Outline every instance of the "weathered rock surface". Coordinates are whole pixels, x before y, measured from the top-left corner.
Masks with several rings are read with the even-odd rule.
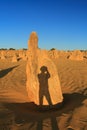
[[[18,60],[16,55],[15,53],[12,59],[12,62],[17,62]]]
[[[6,59],[5,54],[5,52],[3,50],[1,53],[1,58],[2,60]]]
[[[50,58],[56,59],[59,58],[59,55],[57,50],[51,50],[47,53],[49,53]]]
[[[36,33],[34,32],[32,32],[30,36],[30,38],[28,42],[28,47],[27,56],[28,58],[26,70],[27,76],[27,83],[26,83],[28,95],[30,102],[33,102],[38,105],[54,105],[62,102],[63,100],[63,98],[60,83],[58,75],[55,64],[54,64],[50,58],[49,59],[48,52],[46,50],[42,50],[38,49],[38,38]]]
[[[78,50],[74,50],[74,51],[69,58],[69,59],[74,60],[75,60],[79,61],[85,59],[83,57],[83,53],[82,52]]]

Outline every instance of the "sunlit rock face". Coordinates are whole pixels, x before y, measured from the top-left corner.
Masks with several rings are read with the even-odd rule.
[[[5,55],[5,51],[1,51],[1,59],[4,60],[6,59]]]
[[[50,58],[55,59],[59,58],[59,55],[57,50],[50,50],[48,53]]]
[[[48,52],[46,50],[42,50],[38,48],[38,37],[36,33],[37,32],[32,32],[30,36],[30,38],[28,42],[28,46],[27,57],[28,57],[26,69],[27,78],[27,82],[26,84],[29,100],[30,102],[34,102],[35,104],[43,106],[44,105],[54,105],[62,102],[63,100],[63,98],[60,83],[57,70],[55,65],[49,57]]]
[[[84,59],[83,57],[83,53],[79,50],[74,50],[69,58],[71,60],[73,60],[80,61]]]
[[[12,58],[12,62],[17,62],[18,60],[16,54],[14,54],[14,56]]]

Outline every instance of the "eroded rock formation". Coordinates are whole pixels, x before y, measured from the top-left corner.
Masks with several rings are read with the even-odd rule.
[[[84,59],[83,54],[80,50],[74,50],[69,58],[71,60],[75,60],[79,61]]]
[[[1,59],[4,60],[6,59],[5,52],[3,50],[1,53]]]
[[[18,60],[16,54],[14,54],[12,58],[12,62],[17,62]]]
[[[26,70],[27,76],[27,83],[26,83],[28,95],[30,102],[33,102],[38,105],[54,105],[62,102],[63,100],[63,98],[60,83],[57,70],[55,65],[49,57],[48,52],[46,50],[42,50],[38,48],[38,37],[36,33],[37,32],[32,32],[30,36],[30,38],[28,42],[28,47],[27,56],[28,58]]]

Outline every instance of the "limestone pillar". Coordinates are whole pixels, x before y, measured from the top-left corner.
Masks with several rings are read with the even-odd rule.
[[[48,52],[46,50],[42,50],[38,48],[38,37],[36,33],[37,32],[32,32],[29,39],[28,43],[28,47],[27,56],[28,57],[26,69],[27,79],[26,85],[29,99],[30,102],[34,102],[36,104],[41,106],[48,105],[48,106],[50,105],[52,106],[62,102],[63,100],[63,98],[60,83],[58,73],[55,65],[49,57]]]

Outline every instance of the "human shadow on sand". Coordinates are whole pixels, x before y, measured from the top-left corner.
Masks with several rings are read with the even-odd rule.
[[[39,105],[42,106],[43,104],[43,98],[45,97],[48,103],[48,105],[52,105],[52,103],[49,90],[48,79],[50,78],[50,74],[46,66],[42,66],[40,69],[41,73],[38,74],[39,88]]]
[[[19,65],[15,66],[14,66],[10,68],[5,69],[0,71],[0,78],[2,78],[15,68]]]
[[[46,129],[59,130],[59,117],[63,115],[64,114],[70,113],[70,112],[74,111],[74,109],[82,105],[82,103],[86,98],[87,100],[87,96],[82,95],[84,94],[77,93],[74,93],[70,94],[64,94],[63,97],[64,95],[64,100],[63,104],[59,110],[57,107],[56,107],[52,109],[46,110],[48,111],[41,111],[37,108],[39,107],[33,103],[6,103],[4,104],[5,108],[12,112],[14,116],[15,122],[14,120],[15,124],[12,124],[15,129],[23,129],[30,130],[28,129],[41,130]]]

